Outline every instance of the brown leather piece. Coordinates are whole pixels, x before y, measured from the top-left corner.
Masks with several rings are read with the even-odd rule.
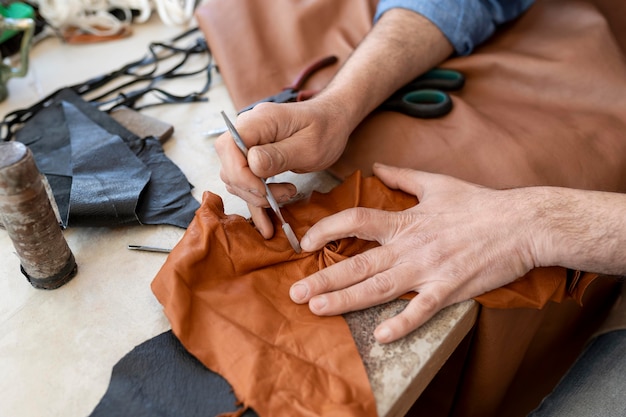
[[[236,0],[208,0],[196,9],[196,19],[209,44],[216,63],[227,87],[234,105],[238,110],[263,98],[277,93],[284,87],[291,84],[299,73],[308,65],[320,58],[332,55],[338,56],[338,63],[314,73],[304,86],[308,89],[318,90],[324,87],[371,27],[378,0],[322,1],[295,2],[290,0],[260,1]]]
[[[490,187],[503,188],[533,185],[553,185],[612,191],[626,191],[626,69],[623,56],[602,15],[588,3],[572,1],[540,1],[518,20],[470,56],[450,59],[443,66],[464,72],[467,81],[463,89],[452,94],[454,109],[448,117],[434,120],[417,120],[401,114],[387,112],[374,114],[355,131],[343,156],[333,168],[334,173],[343,177],[360,168],[366,176],[375,161],[451,175]]]
[[[542,398],[549,393],[576,358],[596,329],[606,316],[619,290],[614,279],[605,277],[589,283],[581,304],[569,297],[559,303],[549,302],[541,309],[526,308],[514,309],[500,309],[482,308],[478,319],[471,349],[468,355],[459,390],[454,399],[454,407],[449,416],[477,417],[494,416],[520,417],[525,416],[538,405]],[[441,415],[433,411],[434,416]]]
[[[442,119],[421,120],[390,112],[371,114],[352,134],[346,151],[331,171],[342,179],[359,169],[367,176],[374,161],[453,175],[470,181],[497,188],[537,185],[549,185],[626,192],[626,62],[622,49],[626,44],[624,3],[618,0],[540,0],[524,15],[501,30],[471,56],[451,58],[441,66],[462,70],[466,77],[465,88],[452,94],[455,109]],[[610,292],[594,290],[603,285],[594,274],[584,273],[571,289],[565,268],[542,268],[503,288],[477,298],[482,305],[463,374],[454,376],[449,395],[455,398],[451,416],[524,416],[549,390],[582,346],[585,326],[597,326],[611,300]],[[198,9],[197,17],[237,109],[282,89],[308,63],[320,57],[335,53],[342,63],[370,28],[375,4],[368,0],[345,2],[326,0],[310,2],[233,0],[226,2],[210,0]],[[315,74],[306,88],[323,88],[340,64]],[[421,409],[422,415],[449,415],[437,409]],[[559,355],[552,367],[544,364]]]
[[[330,243],[323,250],[313,253],[294,253],[284,234],[279,231],[272,240],[264,240],[250,222],[238,215],[225,215],[221,197],[206,192],[201,206],[182,239],[173,250],[152,284],[152,289],[164,308],[174,333],[189,352],[210,369],[221,375],[231,384],[238,399],[262,416],[284,415],[286,409],[289,415],[312,416],[376,416],[376,406],[362,361],[345,320],[341,317],[319,317],[312,314],[307,305],[297,305],[290,300],[288,293],[291,283],[323,268],[375,246],[376,242],[368,242],[352,238]],[[323,217],[346,208],[360,206],[399,210],[416,205],[415,197],[387,189],[374,177],[363,179],[356,174],[329,194],[313,194],[308,200],[282,208],[284,217],[292,226],[297,236],[302,236],[309,227]],[[274,218],[275,228],[280,231],[280,223]]]

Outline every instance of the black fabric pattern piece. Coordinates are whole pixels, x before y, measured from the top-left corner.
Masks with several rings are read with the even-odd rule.
[[[182,172],[164,153],[161,143],[155,137],[149,137],[142,140],[138,140],[128,143],[129,147],[153,174],[140,196],[137,209],[141,224],[163,224],[163,219],[167,219],[169,224],[183,228],[187,228],[200,204],[190,193],[193,187],[187,180]]]
[[[217,374],[211,371],[186,351],[170,330],[147,341],[136,347],[119,361],[113,368],[109,387],[89,417],[121,417],[125,416],[140,417],[202,417],[215,416],[221,413],[234,412],[240,408],[228,382]],[[249,409],[242,416],[253,417],[257,414]]]
[[[140,194],[150,179],[150,171],[133,153],[119,136],[113,135],[93,122],[71,104],[63,101],[62,105],[70,134],[72,170],[72,182],[70,198],[71,225],[100,223],[104,225],[122,223],[139,222],[135,210]]]
[[[47,176],[64,226],[113,226],[130,223],[153,224],[168,224],[184,228],[188,226],[200,204],[191,194],[191,186],[180,169],[166,157],[157,138],[140,138],[70,89],[63,89],[57,94],[16,132],[16,140],[23,142],[30,148],[40,171]]]

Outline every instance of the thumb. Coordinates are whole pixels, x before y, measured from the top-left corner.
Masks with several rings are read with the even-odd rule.
[[[281,141],[267,144],[254,146],[249,150],[247,158],[249,167],[255,175],[261,178],[267,178],[289,170],[289,158],[287,153],[286,155]],[[290,142],[286,140],[282,142]]]
[[[328,159],[326,154],[321,155],[314,149],[319,146],[319,141],[311,141],[308,133],[302,132],[298,132],[285,139],[271,143],[254,146],[248,151],[248,164],[253,173],[262,178],[267,178],[289,170],[297,172],[309,172],[327,168],[330,164],[326,160]]]

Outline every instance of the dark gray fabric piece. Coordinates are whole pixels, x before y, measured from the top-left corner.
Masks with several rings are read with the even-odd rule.
[[[191,186],[182,172],[164,153],[159,141],[153,137],[140,138],[70,89],[60,91],[16,132],[15,138],[30,148],[40,171],[48,178],[64,226],[113,226],[130,223],[153,224],[169,224],[186,229],[200,203],[191,196]]]
[[[72,170],[72,181],[69,206],[71,217],[69,225],[85,223],[107,225],[112,224],[138,222],[139,220],[135,212],[140,194],[150,179],[150,171],[134,154],[118,135],[113,135],[90,120],[72,104],[63,101],[62,106],[70,135]],[[107,158],[100,157],[105,154]]]
[[[222,377],[208,369],[186,351],[170,330],[147,341],[136,347],[119,361],[113,368],[109,386],[102,399],[92,412],[89,417],[156,417],[208,417],[227,412],[233,412],[240,408],[229,384]],[[246,410],[243,416],[248,417],[257,416],[252,410]]]
[[[128,143],[129,147],[148,168],[152,174],[148,183],[142,192],[138,202],[137,211],[139,219],[142,224],[160,224],[165,223],[183,228],[187,228],[200,204],[191,194],[192,185],[188,182],[180,169],[165,155],[161,144],[157,138],[150,137]]]

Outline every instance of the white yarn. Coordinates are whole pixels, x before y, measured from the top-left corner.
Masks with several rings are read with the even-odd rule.
[[[38,6],[40,15],[53,27],[58,29],[70,26],[78,27],[86,32],[101,36],[113,35],[120,32],[122,28],[130,24],[132,20],[132,10],[137,10],[139,14],[134,21],[138,23],[144,23],[149,19],[155,9],[163,22],[170,26],[187,24],[192,18],[195,6],[195,0],[35,0]],[[124,11],[124,16],[121,20],[110,12],[111,9],[118,9]]]
[[[195,0],[153,0],[156,4],[157,11],[162,21],[167,24],[172,26],[175,25],[182,25],[188,22],[192,18],[195,5]]]
[[[107,4],[107,0],[39,0],[39,10],[41,14],[52,27],[59,28],[63,28],[69,26],[77,27],[87,32],[101,36],[112,35],[118,33],[121,29],[123,24],[128,22],[121,21],[115,16],[108,12]],[[126,21],[130,19],[127,13]]]

